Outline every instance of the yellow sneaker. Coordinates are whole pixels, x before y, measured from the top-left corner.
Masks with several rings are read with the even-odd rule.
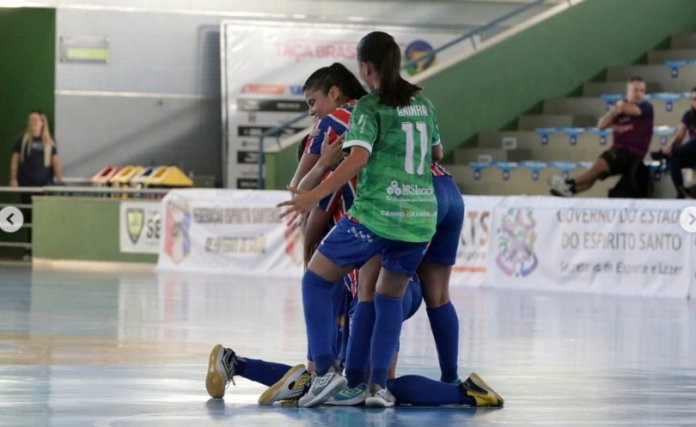
[[[259,405],[271,405],[276,402],[281,401],[286,401],[292,404],[303,394],[305,387],[310,381],[310,375],[306,370],[305,365],[301,364],[293,367],[276,383],[267,389],[260,397],[258,401]]]
[[[472,373],[466,381],[460,385],[466,393],[466,395],[475,399],[476,403],[476,407],[504,407],[504,399],[499,395],[479,377],[476,373]]]
[[[214,398],[222,398],[225,394],[226,389],[230,381],[234,384],[235,366],[236,356],[234,351],[226,348],[219,344],[213,348],[210,355],[207,375],[206,380],[206,388],[210,396]]]

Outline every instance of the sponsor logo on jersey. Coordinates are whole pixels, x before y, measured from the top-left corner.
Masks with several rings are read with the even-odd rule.
[[[538,265],[538,259],[535,253],[536,231],[536,223],[532,210],[522,208],[518,209],[510,209],[502,216],[500,226],[497,230],[499,252],[496,259],[496,263],[501,272],[511,277],[525,277],[534,272]]]
[[[386,190],[387,196],[432,196],[434,193],[434,187],[423,187],[416,185],[412,185],[404,184],[400,185],[395,179]]]

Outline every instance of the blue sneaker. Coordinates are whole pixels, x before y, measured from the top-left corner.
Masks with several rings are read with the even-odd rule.
[[[346,387],[336,393],[325,402],[325,405],[340,406],[359,406],[365,404],[366,394],[366,384],[362,383],[354,388]]]

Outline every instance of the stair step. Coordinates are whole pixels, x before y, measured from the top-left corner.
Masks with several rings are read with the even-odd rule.
[[[692,60],[696,60],[696,48],[692,49],[684,49],[662,50],[654,50],[648,53],[648,60],[649,64],[662,65],[667,61],[680,61],[684,60],[688,61]]]
[[[673,34],[671,38],[671,45],[672,49],[696,49],[696,33],[679,33],[677,34]]]
[[[610,82],[627,82],[631,76],[641,76],[646,82],[659,84],[661,90],[652,90],[648,87],[648,93],[661,92],[685,92],[691,89],[696,81],[696,66],[692,65],[688,65],[679,69],[679,74],[678,78],[673,78],[669,68],[663,65],[636,65],[632,66],[613,66],[608,68],[607,79]],[[593,96],[586,93],[585,96]]]
[[[626,82],[620,81],[611,81],[607,82],[590,82],[585,84],[583,91],[585,97],[598,97],[603,94],[617,94],[626,93]],[[666,91],[662,85],[648,81],[646,84],[646,89],[647,93],[665,92]],[[628,81],[627,77],[626,81]]]
[[[567,127],[591,127],[596,125],[598,120],[599,116],[588,116],[580,115],[576,116],[570,115],[524,115],[520,116],[520,130],[534,130],[538,128]]]
[[[601,116],[606,112],[606,103],[598,97],[586,98],[552,98],[544,100],[544,114],[566,114],[570,115]]]
[[[455,150],[455,162],[459,164],[467,164],[471,162],[509,161],[512,162],[523,161],[532,158],[532,153],[528,150],[521,150],[517,149],[513,150],[506,150],[501,148],[481,147],[476,147],[474,148],[462,148]]]

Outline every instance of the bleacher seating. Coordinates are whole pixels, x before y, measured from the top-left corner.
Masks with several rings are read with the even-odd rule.
[[[553,174],[574,175],[591,166],[592,162],[612,144],[611,129],[599,130],[596,126],[598,120],[618,100],[624,98],[625,85],[629,78],[635,75],[643,77],[647,86],[646,100],[652,104],[655,112],[654,133],[650,150],[655,151],[666,145],[676,132],[683,113],[690,108],[690,91],[696,84],[696,34],[674,34],[672,38],[672,50],[656,50],[648,53],[648,65],[610,66],[607,72],[607,81],[586,83],[582,97],[552,98],[543,101],[543,114],[534,115],[526,114],[520,116],[518,130],[494,131],[483,131],[479,133],[477,146],[456,149],[454,157],[456,164],[446,165],[465,194],[492,194],[509,195],[513,194],[548,195],[547,178]],[[655,181],[654,197],[674,198],[671,181],[664,176],[665,165],[647,158],[645,163],[653,173]],[[608,189],[614,185],[619,178],[613,177],[597,184],[594,188],[581,195],[587,197],[606,197]]]

